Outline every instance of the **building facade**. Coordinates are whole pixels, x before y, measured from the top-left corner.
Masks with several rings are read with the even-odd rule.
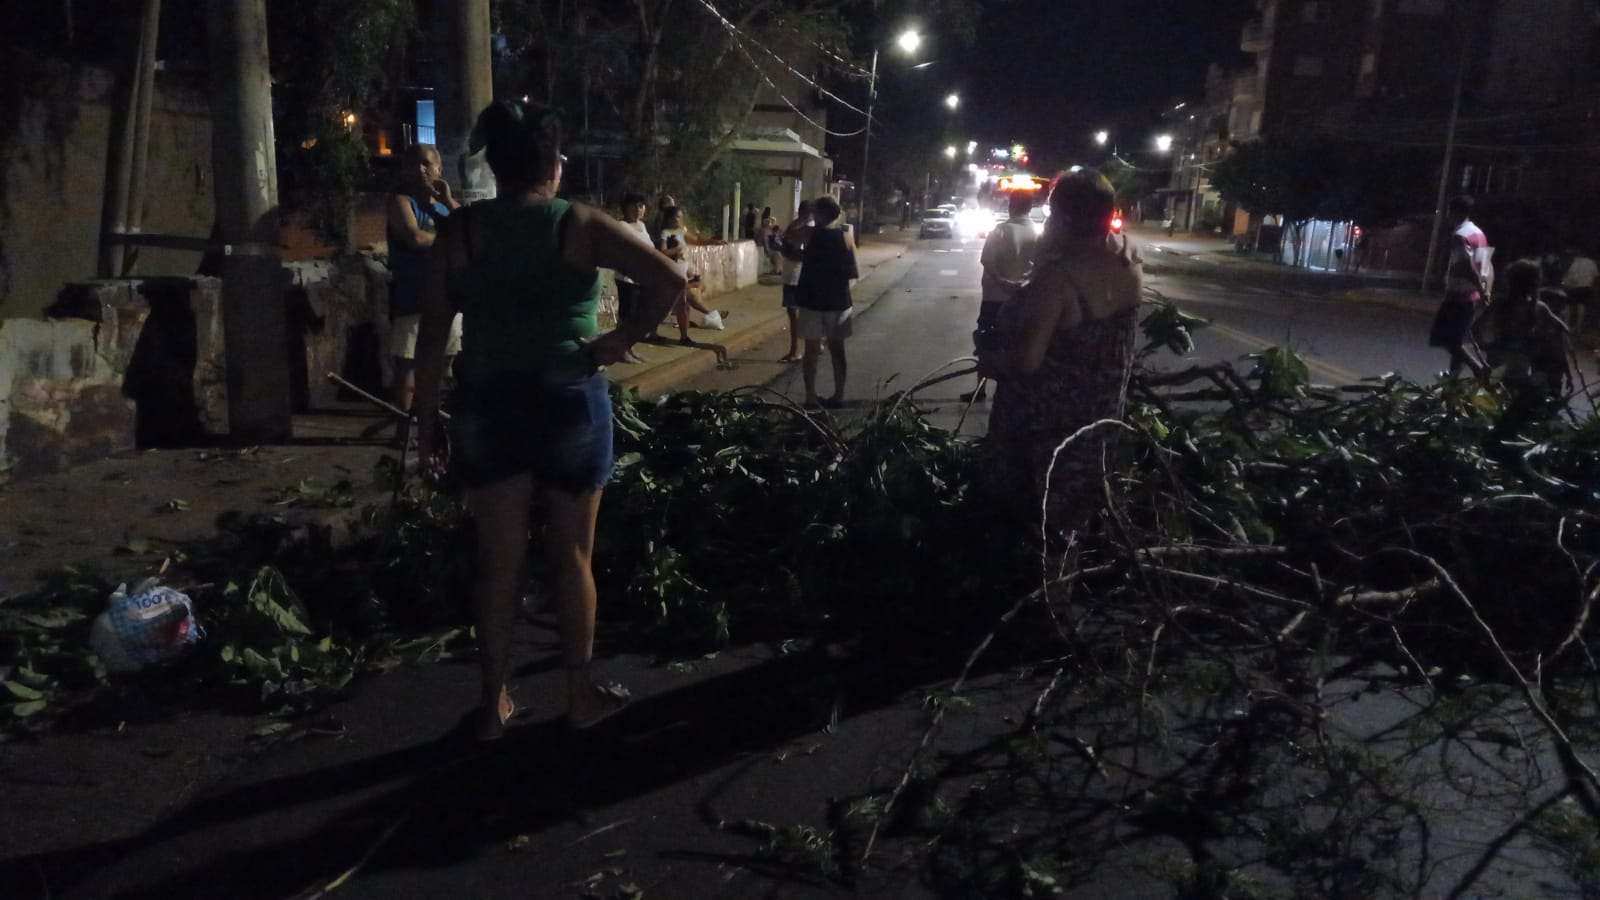
[[[1447,194],[1469,193],[1478,197],[1484,223],[1508,252],[1542,252],[1561,242],[1600,250],[1600,220],[1594,200],[1600,193],[1600,6],[1588,0],[1258,0],[1258,14],[1242,30],[1240,48],[1254,57],[1254,66],[1232,74],[1226,121],[1229,141],[1251,140],[1264,135],[1318,133],[1375,146],[1437,150],[1441,167],[1451,130],[1451,107],[1459,92],[1461,110],[1454,125],[1451,170],[1443,180]],[[1424,247],[1431,209],[1419,209],[1409,229]],[[1412,252],[1396,252],[1389,262],[1403,266],[1420,263]],[[1259,210],[1248,227],[1260,225]]]

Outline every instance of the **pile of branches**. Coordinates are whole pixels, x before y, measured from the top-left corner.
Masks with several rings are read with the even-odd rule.
[[[1533,872],[1592,896],[1600,887],[1600,778],[1591,759],[1600,739],[1592,606],[1600,592],[1600,420],[1511,416],[1524,400],[1494,380],[1415,385],[1390,375],[1347,387],[1314,386],[1294,353],[1272,348],[1237,368],[1226,364],[1136,375],[1123,428],[1125,459],[1104,480],[1106,515],[1062,554],[1035,547],[1033,582],[972,652],[960,676],[930,704],[932,720],[898,780],[831,807],[827,851],[808,855],[811,874],[857,882],[910,873],[955,895],[1039,897],[1123,883],[1132,873],[1182,897],[1441,895],[1520,887]],[[940,742],[943,720],[993,703],[1016,712],[978,743]],[[1192,320],[1166,305],[1144,321],[1150,345],[1183,349]],[[1048,636],[1020,657],[996,659],[995,637],[1014,632]],[[1031,688],[972,676],[999,665]],[[775,861],[797,857],[772,840],[762,849]]]
[[[1046,896],[1092,884],[1116,858],[1191,896],[1373,896],[1476,886],[1508,846],[1554,853],[1575,885],[1600,885],[1600,780],[1588,760],[1597,712],[1592,606],[1600,589],[1600,426],[1595,418],[1533,417],[1513,391],[1491,379],[1416,385],[1391,375],[1344,387],[1314,386],[1294,353],[1274,348],[1233,364],[1156,371],[1155,354],[1187,350],[1196,320],[1159,301],[1143,321],[1145,343],[1120,431],[1120,457],[1104,479],[1105,514],[1063,546],[990,510],[975,486],[984,448],[929,425],[917,407],[917,385],[845,420],[813,415],[762,389],[643,400],[617,395],[618,467],[602,507],[595,563],[609,635],[667,659],[737,642],[797,639],[944,664],[955,645],[970,649],[965,668],[929,704],[933,719],[900,778],[834,807],[828,828],[764,828],[774,859],[803,859],[823,877],[858,880],[909,872],[965,895]],[[362,537],[336,552],[239,527],[227,549],[188,562],[218,623],[215,640],[186,665],[200,684],[231,684],[266,708],[302,712],[345,689],[354,675],[407,658],[441,658],[464,642],[472,531],[453,488],[412,482],[363,518]],[[71,699],[106,685],[79,642],[87,614],[50,618],[45,605],[12,598],[0,607],[0,652],[14,720],[40,720],[45,678]],[[1477,858],[1445,860],[1433,845],[1439,809],[1480,805],[1491,797],[1497,811]],[[978,744],[949,745],[938,726],[975,689],[1019,710]],[[784,852],[780,836],[804,833],[805,852]]]

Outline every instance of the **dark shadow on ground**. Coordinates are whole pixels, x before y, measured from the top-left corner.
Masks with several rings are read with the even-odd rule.
[[[0,884],[48,883],[60,897],[107,867],[137,853],[149,862],[129,864],[148,879],[115,895],[128,898],[215,897],[221,885],[230,898],[280,898],[337,875],[381,842],[365,870],[459,866],[506,840],[582,815],[582,809],[612,805],[725,765],[748,752],[779,745],[827,725],[836,703],[841,719],[890,704],[912,687],[949,675],[949,658],[934,655],[920,662],[835,656],[820,648],[783,657],[643,700],[591,732],[574,732],[553,721],[513,729],[498,743],[475,746],[461,729],[434,740],[316,771],[244,786],[197,801],[147,833],[126,840],[16,860],[0,869]],[[266,816],[282,819],[305,815],[307,828],[294,836],[229,847],[213,845],[223,827]],[[401,784],[316,822],[312,806],[398,780]]]

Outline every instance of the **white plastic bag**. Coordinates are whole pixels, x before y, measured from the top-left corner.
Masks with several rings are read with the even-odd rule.
[[[204,631],[193,615],[192,602],[185,594],[159,585],[155,578],[147,578],[128,593],[127,584],[121,584],[110,596],[107,607],[92,623],[89,644],[111,672],[131,672],[177,657],[188,646],[204,638]]]
[[[724,330],[725,326],[719,310],[710,310],[702,316],[702,326],[708,329],[719,330]]]

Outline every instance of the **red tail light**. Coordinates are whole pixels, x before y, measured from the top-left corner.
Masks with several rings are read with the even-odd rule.
[[[1114,216],[1111,222],[1111,228],[1114,233],[1119,233],[1123,230],[1124,224],[1124,219],[1120,216]]]

